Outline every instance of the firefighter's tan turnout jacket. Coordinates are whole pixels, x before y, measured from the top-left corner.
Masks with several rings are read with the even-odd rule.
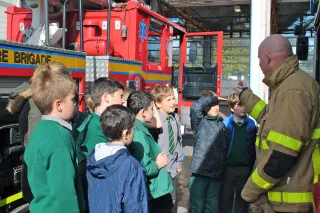
[[[263,82],[270,88],[271,92],[270,98],[267,104],[257,96],[249,89],[244,90],[239,98],[248,112],[260,125],[257,136],[256,145],[257,158],[256,163],[256,167],[247,182],[242,192],[242,197],[249,202],[255,202],[261,196],[267,196],[269,203],[276,212],[309,212],[312,208],[312,184],[318,182],[320,170],[320,153],[319,149],[320,133],[320,105],[319,101],[320,89],[319,85],[310,75],[299,69],[297,56],[290,56],[269,75],[264,78]]]

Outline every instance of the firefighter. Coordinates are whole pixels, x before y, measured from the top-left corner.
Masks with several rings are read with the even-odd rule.
[[[319,85],[310,75],[299,69],[298,59],[293,54],[291,45],[287,39],[280,35],[271,35],[264,40],[260,45],[258,52],[258,57],[260,60],[260,66],[265,76],[263,82],[270,88],[271,93],[268,105],[251,91],[243,82],[239,82],[238,86],[235,90],[241,92],[240,101],[244,104],[246,109],[250,114],[260,125],[257,136],[256,144],[257,156],[255,167],[242,192],[243,199],[250,203],[250,206],[253,212],[312,212],[312,185],[318,182],[318,178],[320,171],[320,157],[319,150],[320,128],[320,105],[319,101],[320,89]]]

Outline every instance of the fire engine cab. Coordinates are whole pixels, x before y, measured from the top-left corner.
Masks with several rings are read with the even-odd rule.
[[[178,109],[180,113],[183,125],[190,126],[189,115],[189,109],[193,101],[199,97],[200,91],[206,89],[211,90],[220,95],[222,67],[222,54],[223,32],[201,32],[187,33],[185,28],[151,10],[149,6],[142,2],[133,0],[122,3],[100,0],[59,1],[55,0],[25,0],[23,7],[9,6],[6,11],[7,23],[7,41],[0,41],[0,81],[7,82],[8,87],[0,87],[3,103],[1,111],[5,112],[5,107],[8,94],[12,89],[28,79],[39,64],[46,62],[59,61],[65,63],[78,83],[81,97],[85,94],[86,90],[94,80],[100,77],[110,77],[122,82],[124,86],[139,90],[151,91],[156,85],[164,85],[173,86],[177,93]],[[14,176],[6,177],[11,184],[16,183],[11,191],[7,190],[5,194],[1,193],[0,208],[9,206],[21,197],[19,193],[18,179],[17,171]],[[17,125],[13,131],[10,125],[17,123],[17,119],[1,122],[8,114],[0,116],[0,124],[6,127],[6,134],[18,135]],[[8,140],[6,147],[18,146],[19,139],[12,141]],[[5,170],[11,172],[12,168],[20,168],[19,162],[17,165],[8,165]],[[20,146],[20,151],[16,153],[15,158],[19,158],[23,150]],[[80,106],[80,110],[85,110],[83,97]]]

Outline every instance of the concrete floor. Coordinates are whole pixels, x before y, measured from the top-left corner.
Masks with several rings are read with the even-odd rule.
[[[177,191],[177,195],[178,213],[186,213],[188,212],[189,192],[189,188],[188,188],[191,175],[190,171],[189,173],[189,168],[192,156],[193,146],[193,140],[192,135],[184,135],[183,138],[183,147],[185,155],[185,158],[183,162],[182,171],[178,176]]]

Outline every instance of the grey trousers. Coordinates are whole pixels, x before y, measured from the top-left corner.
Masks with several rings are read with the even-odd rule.
[[[177,204],[176,199],[177,189],[176,191],[177,183],[177,176],[174,178],[173,178],[170,176],[172,184],[174,190],[170,193],[171,195],[173,204],[172,213],[177,213],[178,203]]]

